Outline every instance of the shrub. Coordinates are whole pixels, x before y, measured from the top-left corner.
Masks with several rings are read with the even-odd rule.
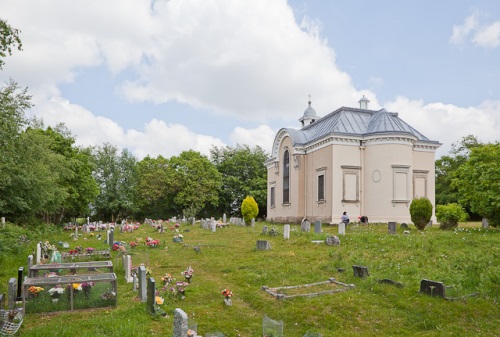
[[[436,205],[436,216],[439,223],[440,221],[440,229],[451,229],[457,227],[459,221],[467,221],[468,215],[462,207],[461,205],[455,203],[451,203],[446,205]]]
[[[243,201],[241,207],[241,212],[244,219],[247,223],[251,221],[251,219],[256,217],[257,216],[259,211],[258,209],[258,205],[253,197],[249,196],[247,196]]]
[[[433,207],[429,199],[425,197],[420,197],[422,198],[417,198],[412,200],[410,207],[410,213],[412,221],[419,230],[424,230],[425,227],[429,222],[432,216]]]

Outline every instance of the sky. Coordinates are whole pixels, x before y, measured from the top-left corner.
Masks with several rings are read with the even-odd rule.
[[[258,145],[270,152],[276,132],[283,127],[300,128],[299,119],[308,105],[309,96],[318,116],[324,116],[341,107],[359,107],[358,101],[364,94],[370,101],[368,109],[398,112],[400,117],[431,140],[439,141],[443,145],[436,151],[436,158],[448,154],[453,144],[472,133],[482,142],[500,141],[500,1],[480,0],[415,1],[359,0],[152,0],[0,0],[0,18],[21,31],[23,50],[12,52],[0,74],[0,84],[13,79],[22,87],[28,87],[34,106],[27,114],[42,119],[46,127],[64,123],[76,138],[76,146],[92,146],[110,143],[122,149],[127,148],[139,159],[161,155],[167,158],[192,149],[208,156],[213,146]]]

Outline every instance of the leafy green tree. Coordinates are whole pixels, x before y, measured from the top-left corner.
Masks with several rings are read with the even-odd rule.
[[[119,153],[118,148],[106,142],[104,145],[95,147],[93,153],[95,163],[94,178],[99,186],[100,192],[95,201],[94,205],[96,213],[98,217],[115,221],[121,218],[126,218],[138,210],[135,203],[135,196],[137,180],[137,160],[126,148]]]
[[[437,219],[440,224],[440,229],[450,229],[454,228],[458,226],[458,222],[463,221],[467,221],[468,215],[462,207],[462,206],[458,204],[452,203],[453,204],[441,205],[436,205],[436,215]]]
[[[219,200],[219,191],[221,187],[221,176],[214,164],[206,157],[195,151],[183,151],[179,156],[170,157],[167,173],[172,182],[171,185],[175,191],[174,201],[178,210],[185,210],[189,209],[190,213],[194,213],[198,214],[203,210],[210,206],[217,207]]]
[[[259,209],[257,203],[253,197],[249,196],[247,196],[243,201],[241,205],[241,212],[246,223],[247,222],[248,223],[259,214]]]
[[[267,155],[263,149],[259,147],[251,148],[245,145],[238,145],[235,147],[215,147],[211,149],[211,159],[222,176],[222,187],[220,191],[220,202],[219,211],[231,214],[239,214],[242,202],[247,195],[253,195],[261,211],[266,210],[267,200],[267,171],[263,163],[267,159]]]
[[[433,207],[429,199],[425,197],[413,199],[410,205],[410,213],[412,221],[419,230],[424,230],[425,227],[429,222],[432,216]]]
[[[22,49],[22,44],[19,35],[20,31],[12,27],[4,20],[0,19],[0,68],[1,70],[5,62],[3,60],[6,56],[12,54],[12,48],[16,48],[20,50]]]
[[[461,201],[470,204],[471,210],[488,219],[491,225],[496,227],[500,225],[500,143],[496,142],[473,148],[467,162],[460,166],[455,175],[453,181],[453,185],[458,188],[461,197]]]

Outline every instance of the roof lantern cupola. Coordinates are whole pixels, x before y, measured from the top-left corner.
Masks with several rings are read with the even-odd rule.
[[[303,128],[315,122],[318,118],[318,117],[314,108],[313,109],[311,105],[310,94],[309,97],[308,106],[304,112],[303,116],[299,119],[299,122],[301,122]]]
[[[363,94],[363,97],[358,101],[360,105],[360,109],[367,110],[368,110],[368,103],[370,102]]]

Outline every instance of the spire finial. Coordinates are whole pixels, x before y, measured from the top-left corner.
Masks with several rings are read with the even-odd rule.
[[[311,104],[311,94],[308,94],[308,99],[309,97],[308,103],[310,107]]]

